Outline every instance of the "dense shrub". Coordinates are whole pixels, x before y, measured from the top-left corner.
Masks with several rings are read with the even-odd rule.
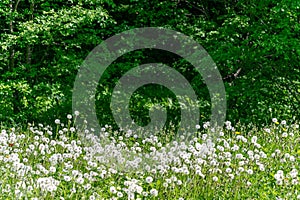
[[[228,102],[228,119],[245,123],[254,122],[258,124],[268,123],[273,116],[281,116],[287,119],[292,120],[299,118],[299,98],[300,82],[299,59],[300,55],[299,42],[300,25],[299,20],[299,5],[296,1],[288,0],[255,2],[246,0],[229,2],[221,0],[211,1],[118,1],[118,3],[109,0],[75,1],[58,1],[50,4],[45,0],[25,2],[4,0],[0,4],[0,22],[1,28],[0,39],[0,64],[1,80],[0,84],[1,114],[1,121],[42,121],[57,118],[63,114],[71,111],[71,99],[73,83],[78,69],[82,62],[90,51],[103,40],[117,33],[136,27],[161,26],[179,31],[194,38],[205,48],[215,61],[223,77],[235,73],[241,67],[241,71],[236,79],[230,79],[225,83]],[[108,102],[112,88],[119,77],[134,66],[144,63],[153,62],[161,62],[172,66],[185,76],[191,83],[199,98],[201,108],[205,108],[203,120],[209,119],[209,99],[207,99],[207,91],[200,75],[194,72],[189,64],[177,57],[166,52],[137,51],[131,54],[125,55],[114,63],[100,82],[97,99],[100,106],[99,119],[101,123],[106,124],[111,117]],[[151,97],[158,97],[157,87],[149,87],[145,97],[141,97],[143,88],[132,97],[140,101],[131,108],[133,115],[138,114],[142,119],[147,112],[142,108],[145,103],[147,109],[153,100],[145,101]],[[163,98],[163,104],[167,104],[167,98]]]

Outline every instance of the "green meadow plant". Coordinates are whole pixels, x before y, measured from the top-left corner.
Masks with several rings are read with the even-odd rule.
[[[66,125],[58,119],[55,120],[56,128],[41,124],[28,124],[27,128],[23,129],[15,127],[2,127],[0,135],[0,187],[1,199],[149,199],[282,199],[300,199],[299,181],[300,137],[299,123],[289,124],[284,120],[279,121],[275,118],[272,119],[272,125],[261,129],[238,126],[234,127],[231,122],[226,121],[222,130],[218,132],[218,138],[214,141],[210,140],[211,129],[209,123],[194,125],[198,130],[189,144],[174,141],[167,144],[163,142],[166,136],[162,132],[151,134],[145,138],[139,137],[138,133],[127,130],[114,130],[108,125],[102,127],[100,133],[95,133],[93,129],[73,127],[77,116],[68,115]],[[147,153],[157,161],[157,165],[148,165],[139,159],[142,153]],[[127,152],[134,153],[135,157],[127,158],[121,152]],[[116,162],[124,163],[124,169],[117,168]],[[110,142],[105,144],[100,141],[105,138]],[[125,170],[128,167],[135,170]],[[78,136],[84,134],[84,138]]]

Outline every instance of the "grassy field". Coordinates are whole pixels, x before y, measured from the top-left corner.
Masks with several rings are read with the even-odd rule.
[[[202,126],[196,126],[199,130],[188,144],[183,142],[172,142],[168,145],[164,145],[159,134],[150,136],[146,138],[139,138],[137,134],[130,131],[124,133],[113,131],[109,126],[103,127],[99,138],[90,129],[75,130],[72,117],[68,115],[69,124],[62,124],[60,120],[56,120],[57,128],[53,130],[50,126],[28,124],[28,128],[22,130],[15,127],[3,127],[0,136],[0,189],[1,199],[148,199],[291,199],[300,199],[299,171],[300,155],[300,133],[298,124],[287,125],[284,120],[280,121],[274,118],[271,126],[259,130],[255,127],[233,126],[230,122],[226,122],[222,131],[218,131],[219,137],[215,140],[210,140],[211,131],[208,122]],[[146,153],[158,164],[150,164],[141,159]],[[85,139],[78,137],[78,133],[85,133]],[[131,160],[124,155],[134,155]],[[107,142],[103,144],[105,137]],[[124,166],[123,170],[120,166]]]

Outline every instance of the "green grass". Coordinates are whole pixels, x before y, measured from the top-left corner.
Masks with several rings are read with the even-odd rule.
[[[124,133],[114,131],[108,126],[103,128],[100,137],[96,137],[92,130],[74,130],[72,119],[69,119],[69,123],[64,125],[57,121],[57,126],[54,130],[49,126],[29,124],[26,129],[18,129],[17,127],[3,128],[0,134],[0,189],[1,199],[173,199],[300,199],[299,171],[300,155],[300,133],[298,124],[289,125],[275,120],[271,126],[259,130],[253,126],[251,130],[243,126],[238,126],[234,129],[228,121],[222,131],[218,132],[219,138],[209,143],[210,129],[200,129],[195,135],[194,139],[188,143],[171,143],[167,146],[160,142],[160,134],[152,135],[147,138],[136,138],[134,133]],[[157,160],[156,164],[150,159],[143,159],[146,153]],[[79,137],[80,133],[85,133],[85,139]]]

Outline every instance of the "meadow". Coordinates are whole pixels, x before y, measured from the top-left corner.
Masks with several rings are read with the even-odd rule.
[[[166,199],[175,200],[224,199],[300,199],[299,173],[300,153],[300,66],[300,3],[294,0],[266,0],[262,1],[236,0],[118,0],[0,0],[0,200],[14,200],[18,199],[33,200],[56,200],[131,199]],[[164,75],[167,85],[147,84],[133,92],[128,105],[111,109],[113,93],[119,80],[138,66],[152,63],[159,63],[171,67],[187,80],[197,97],[187,99],[171,89],[182,84],[171,72]],[[195,58],[195,46],[180,42],[182,38],[177,35],[145,34],[146,40],[138,40],[136,35],[129,39],[118,34],[138,28],[148,27],[168,29],[187,36],[208,51],[195,60],[202,59],[203,72],[211,73],[207,66],[207,58],[212,59],[220,74],[219,79],[209,73],[209,82],[222,79],[226,93],[220,92],[213,96],[205,81],[205,76],[198,71],[190,60]],[[115,116],[126,120],[117,113],[127,107],[134,122],[145,126],[151,122],[153,104],[167,111],[167,122],[174,123],[167,131],[145,132],[135,132],[130,129],[120,130]],[[78,117],[92,114],[94,106],[100,129],[95,130],[87,126],[77,126]],[[216,129],[206,121],[210,120],[213,110],[221,107],[227,110],[218,109],[218,113],[226,115],[226,122],[220,129]],[[190,117],[180,117],[180,113],[192,113],[191,105],[199,108],[198,121],[192,122]],[[173,139],[181,119],[189,120],[183,134],[177,139]],[[134,40],[146,44],[151,37],[150,45],[127,52],[117,48],[136,46]],[[87,68],[88,64],[110,64],[100,77],[94,68]],[[127,77],[135,84],[144,81],[144,73],[134,73]],[[76,94],[76,81],[82,72],[89,74]],[[215,106],[211,97],[226,101],[226,106]],[[101,58],[101,51],[95,50],[101,44],[108,47]],[[92,52],[97,54],[95,61],[88,61]],[[162,45],[171,49],[153,48]],[[114,41],[113,45],[104,45],[108,41]],[[115,57],[114,61],[108,62],[110,57]]]
[[[223,129],[217,132],[218,137],[214,140],[210,139],[211,131],[209,123],[201,125],[195,125],[198,129],[190,143],[173,141],[165,145],[162,141],[161,133],[153,134],[146,138],[140,138],[137,133],[130,131],[113,131],[109,124],[103,127],[100,134],[95,134],[92,129],[74,128],[74,120],[77,116],[67,115],[68,123],[64,124],[58,119],[54,120],[57,125],[56,130],[49,126],[41,124],[28,124],[27,129],[19,129],[15,127],[2,127],[0,138],[0,187],[1,199],[90,199],[179,199],[275,199],[300,199],[299,175],[300,149],[300,136],[299,123],[289,124],[284,120],[272,119],[272,125],[264,128],[246,127],[226,121]],[[150,165],[140,162],[142,153],[148,153],[158,164]],[[131,161],[119,152],[130,152],[136,155]],[[105,146],[99,141],[107,138]],[[124,169],[119,168],[118,162],[124,165]],[[84,139],[78,136],[84,132]],[[125,170],[130,168],[135,170]]]

